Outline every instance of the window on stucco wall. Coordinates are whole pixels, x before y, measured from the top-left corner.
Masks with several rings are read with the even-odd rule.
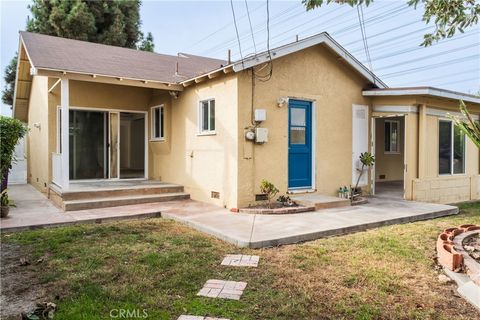
[[[458,127],[454,125],[452,121],[448,120],[439,120],[439,174],[461,174],[465,173],[465,136]]]
[[[385,133],[384,138],[385,136],[385,147],[384,152],[387,153],[400,153],[400,145],[399,141],[400,135],[399,130],[400,124],[399,126],[399,121],[385,120],[384,127]]]
[[[165,112],[164,107],[165,106],[161,105],[160,106],[156,106],[151,108],[152,124],[152,132],[151,134],[152,140],[164,140],[165,135],[164,130],[164,126]]]
[[[198,123],[199,133],[215,133],[215,99],[210,99],[208,100],[200,101],[199,107],[198,118]]]

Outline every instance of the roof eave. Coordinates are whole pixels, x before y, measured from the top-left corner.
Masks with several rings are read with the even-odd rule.
[[[74,80],[105,83],[122,85],[142,87],[173,91],[182,91],[183,87],[177,83],[165,82],[156,80],[125,77],[117,75],[110,75],[98,74],[87,72],[49,68],[43,67],[35,67],[36,75],[61,78],[62,77]]]
[[[480,97],[478,98],[469,95],[442,90],[435,88],[428,87],[426,88],[415,88],[399,89],[395,89],[387,90],[389,89],[379,90],[366,90],[362,92],[363,96],[368,96],[372,97],[379,96],[410,96],[415,95],[428,96],[457,100],[461,100],[472,103],[480,104]]]
[[[233,64],[233,68],[235,72],[241,71],[269,61],[271,59],[275,59],[313,46],[319,44],[324,43],[343,59],[364,77],[377,86],[381,88],[388,88],[388,86],[376,76],[367,68],[345,49],[339,44],[326,32],[285,45],[256,55],[255,56],[238,61]]]

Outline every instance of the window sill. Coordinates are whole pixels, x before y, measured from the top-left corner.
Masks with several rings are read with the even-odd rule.
[[[455,177],[468,176],[467,173],[447,173],[445,174],[438,174],[438,177],[441,178]]]
[[[163,142],[167,139],[163,138],[153,138],[148,141],[150,142]]]
[[[206,132],[202,132],[195,134],[198,136],[209,136],[216,135],[216,132],[214,131],[204,131]]]
[[[400,152],[391,152],[385,151],[384,154],[389,155],[399,155],[402,153]]]

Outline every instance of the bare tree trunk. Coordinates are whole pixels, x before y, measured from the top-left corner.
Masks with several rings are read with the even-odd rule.
[[[351,203],[353,203],[354,197],[354,192],[358,187],[359,182],[363,174],[364,169],[365,165],[366,164],[362,164],[362,166],[359,176],[358,176],[356,184],[354,188],[352,188],[351,193]]]

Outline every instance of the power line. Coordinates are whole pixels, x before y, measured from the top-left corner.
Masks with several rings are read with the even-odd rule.
[[[407,8],[400,8],[404,6],[400,6],[395,8],[391,11],[387,10],[369,19],[367,19],[366,23],[369,24],[373,22],[382,22],[378,19],[384,18],[388,15],[390,15],[390,18],[398,15],[400,12],[405,10]],[[335,30],[330,33],[335,36],[351,31],[358,29],[358,24],[354,23],[341,28]],[[337,23],[336,26],[343,25],[351,21],[351,17],[345,15],[347,20],[342,23]],[[328,21],[323,23],[318,24],[308,29],[312,29],[330,21],[337,21],[337,18],[333,18]],[[290,38],[288,37],[274,43],[275,45],[283,42]],[[384,7],[376,9],[383,9]]]
[[[406,74],[415,73],[421,71],[428,70],[434,68],[450,66],[450,65],[462,62],[478,59],[480,58],[480,55],[476,54],[478,55],[473,55],[456,59],[444,61],[442,62],[424,66],[408,69],[397,72],[388,73],[381,76],[381,78],[389,78],[401,76]]]
[[[202,51],[202,54],[215,53],[220,52],[220,50],[218,49],[224,50],[224,48],[227,48],[235,43],[237,39],[234,38],[218,44],[206,50]],[[299,5],[295,5],[292,7],[290,7],[284,10],[277,15],[272,18],[272,20],[274,20],[282,16],[298,6]],[[240,36],[241,40],[246,38],[249,36],[248,34],[244,36]],[[266,29],[264,28],[260,30],[253,33],[256,34],[260,32]],[[255,27],[263,25],[263,21],[262,24],[257,25],[253,28],[255,29]],[[302,9],[301,14],[305,13]]]
[[[464,50],[469,48],[476,47],[480,46],[480,43],[475,43],[473,44],[467,45],[465,46],[436,53],[421,57],[417,57],[413,59],[404,61],[390,65],[385,66],[377,69],[377,71],[388,69],[389,69],[407,64],[409,64],[420,61],[429,59],[447,54],[448,54]]]
[[[234,23],[236,34],[238,42],[239,50],[242,61],[242,65],[243,63],[243,57],[239,35],[236,21],[235,12],[233,4],[233,0],[230,0],[231,7]]]
[[[308,28],[308,30],[315,29],[320,26],[335,21],[338,25],[342,25],[351,21],[351,17],[350,17],[343,12],[340,13],[331,18],[326,21],[322,21],[315,25]],[[378,15],[367,21],[370,22],[370,20],[375,21],[375,19],[382,18],[389,14],[394,13],[398,13],[399,9],[402,10],[408,9],[408,6],[406,9],[402,4],[392,9],[394,11],[386,10]],[[313,18],[293,27],[289,27],[289,31],[294,30],[311,22],[318,20],[317,16]],[[334,12],[338,12],[344,9],[349,9],[344,5],[341,9],[333,10],[322,16],[323,19],[328,15]],[[375,9],[372,12],[378,11],[396,4],[394,3],[390,3],[386,5]],[[286,40],[291,39],[291,35],[287,37],[273,43],[275,45],[282,43]],[[343,32],[351,30],[352,25],[348,25],[348,26],[342,29],[338,29],[338,31]],[[285,34],[281,33],[271,38],[274,39],[284,35]],[[338,17],[343,17],[346,19],[341,19],[342,23],[337,23],[339,22]],[[358,26],[355,23],[353,26]],[[247,50],[251,49],[250,46]],[[303,12],[299,13],[303,15]]]
[[[185,49],[185,51],[186,51],[196,46],[204,41],[209,38],[220,32],[224,31],[231,23],[230,22],[219,28],[217,29],[213,32],[202,38]],[[262,4],[252,10],[252,13],[256,11],[265,5],[263,2]],[[243,15],[243,16],[238,19],[240,20],[246,17],[248,15]]]
[[[479,80],[478,76],[473,78],[463,79],[462,80],[452,81],[440,83],[435,83],[431,85],[434,86],[438,86],[436,87],[444,86],[448,85],[462,83],[477,80]]]
[[[256,55],[257,51],[257,50],[254,37],[252,25],[249,10],[247,0],[245,0],[245,4],[248,18],[250,28],[252,39],[252,40],[254,47],[254,51]],[[268,7],[268,2],[267,5]]]
[[[476,73],[478,73],[480,70],[479,68],[475,68],[477,69],[470,69],[454,73],[444,75],[447,77],[450,78],[460,75],[463,75],[475,72]],[[425,79],[420,79],[422,80],[415,79],[415,82],[418,83],[422,83],[429,82],[434,80],[438,80],[438,76],[436,77],[432,77]],[[404,86],[409,84],[412,82],[403,82],[397,85],[398,86]]]
[[[366,35],[365,26],[363,20],[364,22],[363,10],[361,10],[361,4],[357,6],[357,13],[360,26],[360,29],[363,41],[366,56],[369,66],[371,72],[373,72],[372,62],[370,57]]]

